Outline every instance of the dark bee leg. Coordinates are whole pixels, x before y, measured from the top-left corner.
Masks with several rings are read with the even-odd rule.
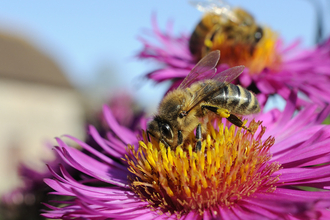
[[[178,134],[178,143],[177,144],[178,146],[182,144],[183,142],[183,138],[182,133],[179,129]]]
[[[227,118],[231,116],[230,115],[229,110],[222,108],[218,108],[220,107],[213,105],[205,104],[201,106],[202,109],[206,109],[211,111],[215,113],[221,117],[223,118]]]
[[[196,148],[196,152],[201,150],[202,146],[202,142],[201,141],[202,137],[202,133],[201,124],[199,123],[196,129],[196,141],[197,139],[195,150]]]
[[[233,124],[239,127],[241,127],[246,130],[251,131],[247,127],[243,125],[243,121],[236,116],[232,114],[229,113],[229,110],[217,107],[218,106],[210,105],[205,104],[207,105],[202,105],[202,109],[206,109],[211,111],[215,113],[220,116],[220,117],[225,118]]]
[[[246,130],[250,132],[251,132],[251,130],[245,126],[243,125],[243,121],[236,116],[232,114],[230,114],[230,115],[227,119],[228,121],[235,125],[239,127],[241,127]]]
[[[147,138],[149,142],[151,142],[149,134],[150,135],[151,135],[149,131],[147,129]]]

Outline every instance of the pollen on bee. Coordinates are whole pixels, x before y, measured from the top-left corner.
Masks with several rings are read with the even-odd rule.
[[[205,46],[210,47],[214,46],[213,45],[213,42],[211,40],[207,39],[204,41]]]
[[[249,126],[253,133],[248,132],[234,126],[229,128],[220,122],[218,124],[218,130],[214,128],[210,123],[208,126],[208,132],[202,141],[202,147],[200,151],[196,152],[194,148],[196,141],[192,141],[179,146],[175,150],[165,146],[164,143],[152,144],[145,138],[139,142],[139,146],[137,150],[130,145],[127,149],[127,154],[124,160],[128,163],[131,176],[129,176],[130,186],[135,193],[144,201],[148,201],[150,207],[163,213],[177,214],[178,217],[185,213],[195,209],[202,214],[204,209],[209,208],[214,205],[231,206],[241,199],[250,196],[260,188],[268,187],[270,191],[275,190],[274,183],[278,181],[278,177],[270,175],[280,168],[280,165],[273,163],[268,163],[271,156],[268,149],[273,145],[274,139],[270,137],[263,142],[259,140],[264,132],[265,128],[261,126],[260,131],[255,139],[254,132],[260,127],[260,123],[252,121]]]

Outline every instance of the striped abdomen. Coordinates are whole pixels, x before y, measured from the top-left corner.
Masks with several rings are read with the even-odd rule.
[[[230,84],[227,85],[213,95],[207,100],[210,104],[216,105],[229,110],[231,114],[246,115],[257,113],[260,111],[260,107],[258,102],[254,94],[238,85]]]

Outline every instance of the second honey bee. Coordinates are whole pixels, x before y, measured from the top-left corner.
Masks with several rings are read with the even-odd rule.
[[[182,144],[186,141],[192,132],[196,129],[196,140],[197,138],[196,150],[200,150],[202,135],[207,131],[206,122],[217,117],[226,118],[236,126],[246,128],[241,120],[235,115],[247,115],[256,113],[260,111],[260,106],[254,94],[238,85],[230,84],[230,82],[236,78],[242,73],[244,66],[237,66],[216,74],[216,66],[220,58],[220,51],[213,51],[203,58],[190,72],[177,89],[168,93],[161,102],[158,109],[158,113],[148,125],[147,133],[157,140],[162,142],[173,149]]]
[[[199,60],[209,52],[215,50],[220,50],[224,58],[219,62],[229,64],[231,67],[239,64],[245,64],[246,66],[255,51],[256,46],[263,36],[263,30],[256,22],[252,15],[240,8],[232,8],[223,1],[221,0],[210,0],[208,1],[194,3],[197,8],[205,13],[202,19],[198,24],[192,34],[189,43],[189,49],[196,59]]]

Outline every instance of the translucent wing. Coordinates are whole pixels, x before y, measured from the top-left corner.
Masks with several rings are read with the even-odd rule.
[[[228,69],[217,74],[211,80],[204,82],[204,84],[195,94],[195,96],[193,102],[189,104],[187,112],[188,112],[197,105],[204,100],[227,85],[239,76],[243,71],[245,67],[243,65],[234,67]]]
[[[225,85],[222,85],[222,87],[226,85],[236,79],[243,71],[245,67],[244,65],[239,65],[241,66],[236,66],[223,71],[215,75],[212,79],[219,82],[221,82]]]
[[[204,12],[205,13],[211,12],[216,14],[219,15],[224,16],[231,20],[235,22],[236,18],[235,14],[233,13],[232,9],[229,4],[226,3],[226,1],[220,0],[207,0],[203,1],[190,1],[190,3],[200,11]]]
[[[183,81],[178,88],[179,89],[184,89],[189,87],[195,82],[207,79],[210,79],[214,77],[216,70],[216,66],[220,58],[220,52],[221,51],[217,50],[211,52],[201,59],[191,71]]]
[[[190,1],[189,3],[195,7],[202,12],[212,12],[216,13],[220,15],[223,12],[220,10],[231,10],[231,8],[229,4],[222,0],[207,0],[203,1]]]

